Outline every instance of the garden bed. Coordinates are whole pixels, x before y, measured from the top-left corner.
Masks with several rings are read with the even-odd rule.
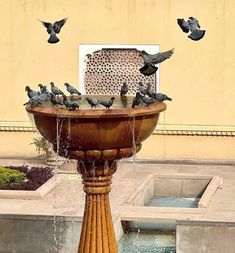
[[[1,186],[0,185],[0,190],[31,190],[33,191],[37,189],[47,181],[51,178],[52,178],[53,174],[52,169],[48,167],[34,167],[30,168],[26,166],[16,167],[12,166],[8,166],[4,168],[7,168],[17,170],[26,174],[26,180],[20,184],[8,184]]]
[[[41,199],[54,189],[59,182],[53,172],[52,168],[48,167],[38,167],[18,166],[19,167],[11,166],[6,166],[5,168],[13,169],[22,172],[26,174],[25,179],[22,183],[18,184],[6,184],[0,186],[0,198],[19,199]]]

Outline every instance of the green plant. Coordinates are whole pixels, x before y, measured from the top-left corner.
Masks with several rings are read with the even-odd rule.
[[[17,170],[13,169],[9,169],[4,167],[0,167],[0,186],[6,185],[21,184],[26,178],[26,174]]]
[[[51,156],[52,152],[51,149],[51,145],[44,137],[40,136],[41,137],[33,138],[33,142],[29,144],[34,144],[36,146],[36,150],[38,153],[39,154],[43,153],[47,158]]]

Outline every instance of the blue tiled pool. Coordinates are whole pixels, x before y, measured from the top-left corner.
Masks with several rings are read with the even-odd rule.
[[[173,197],[155,197],[151,199],[150,200],[145,206],[163,207],[177,207],[192,208],[196,208],[198,207],[198,203],[200,199],[201,198],[191,198]]]
[[[132,233],[124,234],[118,243],[119,249],[119,253],[176,253],[175,238],[175,234],[173,233],[157,233],[144,231],[137,234],[138,233]]]

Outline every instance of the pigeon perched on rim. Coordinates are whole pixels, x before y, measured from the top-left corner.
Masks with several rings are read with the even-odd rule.
[[[27,95],[29,98],[30,99],[35,96],[41,94],[37,91],[33,90],[27,85],[25,88],[25,91],[27,91]]]
[[[192,17],[189,17],[188,21],[186,21],[182,18],[178,18],[177,21],[178,24],[182,30],[182,31],[186,33],[191,32],[189,36],[188,34],[188,38],[193,39],[191,40],[197,41],[203,38],[205,34],[205,32],[207,31],[199,29],[201,28],[199,22],[196,18]]]
[[[155,102],[154,98],[146,96],[141,96],[142,101],[147,105],[153,104]]]
[[[137,92],[135,97],[133,98],[132,107],[133,109],[136,105],[137,106],[141,103],[142,99],[142,97],[140,93],[141,92]]]
[[[126,83],[127,82],[124,82],[121,88],[120,92],[120,96],[125,96],[128,92],[128,87]]]
[[[54,22],[53,24],[49,22],[46,22],[39,20],[46,29],[47,27],[47,31],[49,35],[50,33],[50,36],[48,40],[48,43],[54,44],[60,41],[56,34],[59,34],[61,29],[66,22],[67,20],[67,18],[65,18],[59,21]]]
[[[63,101],[62,101],[52,93],[49,93],[51,103],[54,105],[64,105]]]
[[[154,97],[155,93],[154,90],[151,89],[151,84],[149,83],[147,83],[147,87],[146,94],[150,97]]]
[[[30,104],[31,106],[35,106],[40,105],[47,100],[47,94],[40,94],[40,93],[36,95],[31,98],[30,99],[29,101],[23,104],[24,106]]]
[[[139,69],[142,74],[146,76],[149,76],[153,74],[157,71],[158,68],[155,65],[160,63],[171,57],[174,52],[174,49],[169,50],[164,52],[160,52],[155,54],[148,54],[145,50],[139,51],[140,56],[143,58],[144,62],[145,65],[141,68]]]
[[[49,91],[48,91],[46,86],[42,84],[38,84],[39,90],[40,88],[40,93],[43,94],[41,93],[48,94],[49,94]]]
[[[65,96],[65,95],[58,87],[57,88],[53,82],[50,83],[51,87],[51,92],[55,95],[60,95]]]
[[[169,97],[165,94],[160,93],[156,93],[155,95],[154,93],[154,98],[156,102],[162,102],[166,100],[172,101],[172,98]]]
[[[88,103],[90,104],[91,108],[95,107],[96,109],[96,107],[100,102],[98,99],[94,98],[87,97],[85,98]]]
[[[64,94],[63,97],[63,103],[68,109],[72,110],[79,109],[79,104],[76,100],[76,102],[74,101],[70,101]]]
[[[71,95],[76,94],[80,96],[81,94],[79,91],[68,83],[63,84],[65,85],[67,90]]]
[[[111,99],[107,101],[100,101],[100,104],[104,106],[105,107],[107,108],[105,109],[110,109],[111,105],[112,106],[115,99],[115,97],[111,97]]]
[[[142,82],[139,82],[139,88],[138,88],[141,94],[146,95],[147,93],[147,87],[145,86],[144,85]]]

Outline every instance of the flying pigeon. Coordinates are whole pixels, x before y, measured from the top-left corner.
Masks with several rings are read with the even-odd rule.
[[[28,86],[26,86],[25,89],[26,92],[27,90],[27,95],[29,98],[30,99],[35,96],[41,94],[38,92],[33,90]]]
[[[186,33],[191,32],[190,35],[188,35],[189,38],[195,41],[197,41],[203,38],[205,34],[206,31],[205,30],[201,30],[200,27],[199,23],[197,19],[193,17],[189,17],[188,21],[186,21],[182,18],[183,19],[179,18],[178,17],[177,22],[178,24],[182,30],[182,31]]]
[[[66,86],[67,90],[71,95],[76,94],[80,96],[81,94],[79,91],[68,83],[63,84]]]
[[[149,76],[153,74],[157,71],[158,68],[155,66],[153,66],[162,62],[171,57],[174,52],[174,49],[172,49],[164,52],[153,54],[149,54],[145,51],[139,51],[140,55],[144,60],[144,64],[146,64],[141,68],[139,69],[142,74],[146,76]]]
[[[50,83],[51,87],[51,92],[55,94],[53,95],[60,95],[65,96],[65,95],[60,89],[55,86],[53,82]]]
[[[74,101],[70,101],[64,94],[63,97],[63,103],[68,109],[72,110],[79,109],[79,103]]]
[[[57,34],[59,34],[61,29],[66,22],[67,20],[67,18],[65,18],[59,21],[54,22],[54,24],[47,22],[46,22],[39,20],[46,29],[47,27],[47,31],[49,35],[50,33],[50,36],[48,40],[48,44],[49,43],[53,44],[58,42],[60,41],[56,35]]]
[[[85,98],[87,102],[91,105],[91,108],[95,107],[96,109],[96,107],[100,102],[98,99],[94,98],[87,97]]]
[[[64,103],[57,97],[52,93],[48,93],[50,94],[50,100],[53,105],[63,105]]]
[[[142,99],[142,97],[140,93],[141,92],[137,92],[135,97],[133,98],[132,107],[133,109],[136,105],[137,106],[141,103]]]
[[[112,106],[115,99],[115,97],[111,97],[111,99],[107,101],[100,101],[100,104],[104,106],[105,107],[107,108],[105,109],[110,109],[111,105]]]
[[[172,98],[171,98],[164,94],[160,93],[156,93],[155,95],[154,93],[154,98],[156,102],[161,102],[167,100],[172,101]]]
[[[121,88],[120,92],[120,96],[125,96],[128,92],[128,87],[126,83],[124,82]]]

